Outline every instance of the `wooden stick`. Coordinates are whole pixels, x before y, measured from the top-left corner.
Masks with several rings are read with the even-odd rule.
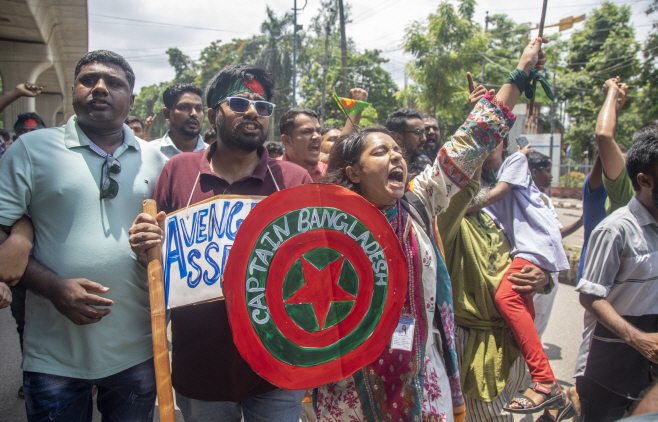
[[[544,0],[543,5],[541,18],[539,28],[538,37],[543,37],[543,34],[545,22],[547,8],[547,4],[548,0]],[[533,91],[535,94],[531,100],[529,106],[529,116],[532,116],[534,113],[534,106],[536,95],[536,87],[537,81],[533,79],[532,85]]]
[[[153,349],[159,413],[161,422],[176,422],[175,415],[169,356],[166,328],[166,320],[163,277],[160,247],[154,247],[146,251],[148,263],[148,278],[151,314]],[[157,206],[154,200],[150,199],[143,202],[143,211],[156,219],[157,213]]]

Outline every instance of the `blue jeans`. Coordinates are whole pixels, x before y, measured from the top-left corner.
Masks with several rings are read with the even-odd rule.
[[[186,398],[180,394],[176,393],[176,402],[183,415],[185,422],[240,422],[244,414],[244,422],[299,422],[301,403],[304,396],[304,391],[295,391],[278,389],[273,391],[249,398],[240,402],[216,401],[205,401]]]
[[[156,394],[155,372],[153,358],[116,374],[101,379],[81,379],[24,371],[24,391],[28,422],[56,421],[67,422],[91,422],[93,410],[91,391],[93,384],[98,387],[97,405],[103,422],[144,422],[153,420]]]

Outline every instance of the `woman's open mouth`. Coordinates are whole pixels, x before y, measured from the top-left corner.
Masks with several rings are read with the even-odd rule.
[[[402,168],[400,167],[395,167],[394,169],[389,172],[388,179],[389,184],[393,187],[404,187],[404,172]]]

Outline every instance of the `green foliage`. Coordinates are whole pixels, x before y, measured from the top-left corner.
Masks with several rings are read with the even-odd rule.
[[[293,23],[293,17],[291,13],[287,12],[279,17],[267,6],[267,18],[261,25],[262,36],[252,38],[245,46],[247,50],[253,51],[258,50],[253,63],[268,69],[275,75],[277,81],[276,96],[277,105],[289,106],[290,100],[292,73],[292,33],[290,29]],[[278,107],[276,111],[280,112],[282,107]]]
[[[487,58],[492,61],[485,60],[485,86],[498,89],[506,81],[509,76],[510,71],[515,68],[522,54],[523,50],[529,41],[529,27],[525,24],[517,24],[505,14],[497,14],[489,17],[488,46],[486,53]],[[480,73],[474,74],[474,79],[481,81]]]
[[[560,177],[560,182],[559,186],[574,187],[582,187],[586,176],[584,173],[576,171],[572,171]]]
[[[630,22],[631,10],[629,6],[618,6],[609,2],[605,2],[591,13],[586,21],[583,29],[574,32],[568,41],[559,43],[559,48],[563,48],[561,67],[557,67],[558,75],[558,101],[565,102],[565,110],[570,119],[570,126],[564,137],[565,142],[572,145],[574,157],[588,152],[591,158],[595,151],[594,133],[596,120],[604,99],[600,88],[607,79],[619,76],[632,87],[628,94],[637,94],[637,77],[640,72],[640,63],[638,56],[640,45],[635,39],[635,32]],[[620,117],[616,139],[629,148],[634,130],[641,125],[644,113],[635,98],[629,97]]]
[[[151,140],[161,138],[168,129],[167,123],[162,112],[164,105],[162,98],[163,91],[172,83],[168,82],[161,82],[161,83],[148,86],[141,88],[140,92],[136,97],[133,110],[131,114],[140,117],[144,122],[148,116],[157,115],[151,128],[150,137]]]
[[[169,55],[169,63],[175,70],[175,76],[174,83],[193,83],[197,75],[196,68],[197,66],[191,58],[183,53],[180,49],[174,47],[169,49],[165,52]]]
[[[300,78],[300,105],[321,112],[324,69],[325,42],[328,42],[326,89],[325,93],[325,124],[341,127],[346,119],[331,96],[334,92],[340,95],[344,87],[348,90],[359,87],[368,91],[368,101],[373,107],[364,111],[360,125],[362,127],[374,124],[383,124],[387,116],[398,107],[395,95],[398,89],[389,73],[380,66],[389,60],[382,57],[380,50],[357,51],[352,40],[348,40],[347,46],[348,58],[347,81],[342,80],[339,21],[337,14],[338,7],[333,0],[322,2],[319,12],[313,20],[310,31],[304,34],[303,43],[298,55],[298,74]],[[326,35],[327,25],[329,29],[329,37],[327,41]],[[348,21],[350,7],[346,7]]]
[[[652,117],[655,119],[658,114],[658,15],[653,23],[653,30],[649,35],[644,45],[643,52],[644,63],[642,67],[641,79],[644,89],[644,97],[640,102],[642,107],[646,110],[647,120]],[[658,11],[658,0],[653,0],[646,12],[647,15],[651,15]]]
[[[195,84],[204,88],[207,84],[220,70],[229,65],[244,62],[252,62],[261,45],[257,42],[250,42],[250,40],[240,39],[233,39],[232,41],[222,44],[221,40],[214,41],[207,47],[202,50],[197,65],[199,72],[195,80]]]
[[[413,55],[415,59],[406,67],[418,88],[410,90],[397,98],[413,99],[418,108],[434,115],[439,115],[442,128],[452,132],[464,118],[467,112],[468,87],[466,81],[466,71],[476,74],[481,65],[481,52],[485,50],[486,40],[480,26],[471,21],[476,0],[460,0],[457,9],[450,3],[442,2],[435,13],[430,14],[426,22],[415,22],[407,29],[404,44],[405,51]]]
[[[268,7],[267,16],[261,27],[262,34],[248,39],[234,39],[229,42],[215,41],[202,50],[199,59],[195,61],[175,47],[168,49],[169,62],[176,72],[174,80],[142,88],[136,99],[133,113],[143,118],[154,114],[158,115],[152,129],[151,138],[159,137],[167,129],[162,112],[162,92],[173,82],[192,82],[204,89],[213,76],[227,65],[237,63],[253,63],[267,68],[276,75],[277,83],[274,101],[277,105],[271,126],[277,129],[278,118],[290,108],[292,100],[292,65],[293,41],[292,30],[293,18],[290,12],[278,15]],[[341,128],[345,117],[330,97],[333,92],[341,92],[344,84],[341,76],[339,25],[337,15],[337,0],[324,0],[308,32],[298,31],[298,57],[297,66],[300,85],[297,99],[300,105],[319,110],[321,104],[325,39],[325,29],[328,24],[330,29],[327,75],[327,84],[325,93],[327,117]],[[373,107],[364,112],[360,125],[382,124],[387,116],[398,107],[395,95],[398,90],[389,73],[380,66],[387,61],[378,50],[358,52],[350,39],[348,45],[348,89],[356,87],[369,91],[369,101]],[[345,10],[349,22],[350,6],[346,4]],[[276,139],[278,130],[273,130]],[[473,11],[464,10],[465,15]],[[208,122],[204,122],[205,130]]]

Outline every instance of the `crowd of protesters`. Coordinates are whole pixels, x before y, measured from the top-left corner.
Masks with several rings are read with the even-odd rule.
[[[162,113],[169,127],[162,138],[150,140],[154,115],[144,121],[131,114],[136,76],[125,58],[110,51],[90,51],[76,65],[73,92],[74,113],[62,127],[48,128],[36,113],[19,114],[12,132],[0,131],[0,309],[9,306],[17,326],[23,358],[23,384],[20,388],[29,421],[91,421],[94,395],[104,421],[152,421],[156,396],[145,251],[161,243],[165,215],[221,194],[269,196],[279,190],[310,183],[336,184],[357,193],[381,210],[398,238],[410,269],[404,307],[416,324],[411,352],[385,348],[376,360],[345,379],[304,392],[276,388],[251,369],[234,344],[225,300],[170,310],[172,380],[177,402],[185,421],[328,421],[513,421],[513,413],[539,414],[537,421],[550,422],[578,418],[585,421],[658,420],[657,391],[651,391],[658,352],[658,266],[658,158],[658,120],[638,128],[628,153],[617,142],[614,134],[629,88],[616,77],[602,87],[606,98],[596,124],[598,155],[583,187],[583,216],[572,225],[562,228],[546,190],[551,185],[551,159],[527,147],[510,152],[508,134],[516,119],[512,110],[546,63],[545,39],[537,38],[528,43],[508,81],[496,92],[470,82],[469,113],[455,134],[441,134],[438,117],[403,108],[386,117],[385,127],[358,128],[361,112],[347,119],[343,128],[323,127],[315,110],[293,107],[273,122],[276,74],[252,64],[229,65],[217,73],[203,90],[193,84],[176,83],[164,90]],[[583,340],[577,358],[575,387],[563,388],[554,376],[540,340],[555,300],[558,273],[570,268],[561,240],[583,225],[586,230],[576,289],[585,310]],[[0,111],[18,98],[39,96],[42,88],[25,82],[0,97]],[[154,198],[160,211],[156,218],[142,212],[142,200]],[[368,92],[354,87],[350,98],[367,102]],[[278,124],[280,139],[266,141],[272,124]],[[205,118],[211,128],[201,134]],[[532,384],[523,383],[528,371]]]

